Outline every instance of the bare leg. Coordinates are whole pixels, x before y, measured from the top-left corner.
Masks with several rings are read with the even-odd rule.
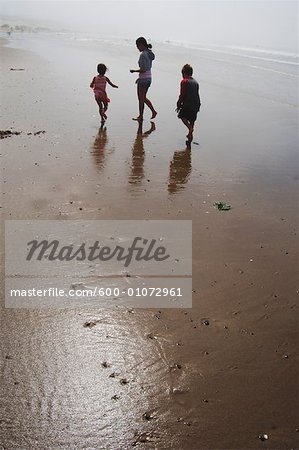
[[[139,103],[139,116],[135,119],[133,120],[136,120],[143,121],[144,107],[145,103],[148,106],[152,113],[152,119],[156,117],[157,113],[153,106],[151,102],[146,96],[148,89],[148,88],[141,87],[139,83],[137,86],[137,92]]]
[[[157,113],[157,112],[154,108],[150,100],[149,100],[146,96],[144,101],[147,106],[148,106],[152,113],[152,115],[151,119],[154,119],[156,117]]]
[[[189,135],[188,139],[191,143],[193,139],[194,123],[194,122],[190,121],[189,130]]]
[[[104,119],[108,119],[107,118],[106,112],[108,108],[108,102],[104,101],[102,101],[103,103],[103,111]]]
[[[189,133],[188,132],[187,136],[186,136],[189,142],[192,142],[193,138],[194,122],[191,122],[189,121],[185,118],[181,118],[181,119],[184,124],[188,129]]]
[[[106,113],[105,115],[103,103],[100,99],[96,98],[96,101],[99,107],[99,113],[101,117],[102,122],[107,118]]]
[[[190,131],[190,122],[185,118],[181,118],[181,119],[184,124],[188,129],[189,133]]]
[[[138,117],[133,119],[134,120],[141,121],[143,120],[144,106],[146,93],[146,89],[143,87],[138,83],[137,86],[137,94],[139,102],[139,115]]]
[[[193,136],[194,126],[194,122],[189,122],[189,132],[187,136],[187,138],[191,143],[193,140]]]

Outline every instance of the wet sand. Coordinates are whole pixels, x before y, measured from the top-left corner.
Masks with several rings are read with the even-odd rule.
[[[38,311],[5,309],[2,289],[1,332],[1,446],[6,449],[129,449],[133,446],[154,449],[289,449],[298,447],[298,378],[296,368],[297,319],[296,312],[298,289],[296,285],[298,200],[297,145],[297,110],[294,104],[296,79],[291,72],[287,75],[247,68],[238,61],[221,61],[205,53],[162,45],[156,47],[157,58],[150,96],[159,112],[153,126],[146,115],[142,134],[132,119],[137,111],[134,77],[128,70],[135,67],[138,56],[134,47],[96,46],[25,37],[11,44],[18,48],[1,47],[1,89],[2,111],[1,128],[23,133],[1,140],[2,230],[5,219],[187,219],[193,220],[193,308],[183,310],[92,310]],[[185,130],[174,112],[180,78],[180,67],[186,62],[193,62],[196,77],[201,80],[202,107],[197,124],[191,151],[185,148]],[[101,131],[96,107],[89,84],[94,75],[99,56],[110,68],[109,77],[120,89],[109,89],[110,103],[106,128]],[[217,211],[212,204],[220,200],[233,205],[230,211]],[[4,277],[4,249],[1,245],[2,281]],[[265,441],[258,439],[264,433],[270,438]]]

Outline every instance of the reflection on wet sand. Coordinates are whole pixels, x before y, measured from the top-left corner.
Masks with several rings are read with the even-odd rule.
[[[188,147],[184,150],[180,151],[175,151],[173,157],[172,162],[171,160],[169,170],[168,193],[173,194],[184,188],[184,186],[187,182],[189,178],[191,171],[192,167],[191,162],[191,151]]]
[[[96,167],[97,167],[97,171],[100,172],[104,169],[105,165],[106,152],[106,148],[108,141],[107,132],[107,128],[102,126],[101,126],[95,139],[92,149],[91,154],[93,155]]]
[[[132,149],[132,160],[130,168],[130,172],[128,180],[130,184],[140,183],[144,176],[144,166],[145,154],[143,142],[144,138],[148,137],[156,128],[154,122],[152,122],[149,130],[143,132],[143,123],[139,121],[137,133]]]

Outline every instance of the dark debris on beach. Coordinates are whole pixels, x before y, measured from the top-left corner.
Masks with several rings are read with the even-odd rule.
[[[10,137],[14,135],[19,135],[24,132],[20,131],[2,130],[0,130],[0,139],[4,139],[8,137]],[[38,136],[46,133],[46,131],[44,130],[38,130],[40,131],[33,132],[29,132],[27,133],[28,137],[30,135]]]
[[[0,130],[0,139],[3,139],[9,137],[13,135],[19,135],[22,133],[20,132],[8,130]]]

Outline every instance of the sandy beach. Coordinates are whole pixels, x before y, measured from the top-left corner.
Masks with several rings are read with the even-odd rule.
[[[296,369],[298,274],[298,193],[297,74],[292,65],[250,59],[239,55],[153,43],[156,58],[149,95],[159,114],[153,123],[147,110],[142,131],[132,119],[137,113],[135,78],[128,70],[136,66],[138,54],[131,42],[89,42],[63,39],[53,35],[16,34],[8,40],[1,39],[1,129],[22,132],[1,140],[1,228],[3,237],[4,221],[12,219],[102,220],[113,219],[191,219],[193,224],[193,305],[192,309],[16,310],[4,308],[4,243],[1,247],[2,274],[1,305],[1,389],[0,449],[129,449],[133,446],[151,449],[197,450],[202,449],[291,449],[298,447],[298,373]],[[194,66],[194,77],[200,82],[202,104],[191,150],[185,148],[186,131],[174,111],[179,90],[180,68],[187,62]],[[96,105],[89,85],[101,60],[109,67],[108,77],[120,88],[107,90],[111,99],[106,126],[101,129]],[[218,201],[228,202],[232,207],[230,211],[219,211],[212,205]]]

